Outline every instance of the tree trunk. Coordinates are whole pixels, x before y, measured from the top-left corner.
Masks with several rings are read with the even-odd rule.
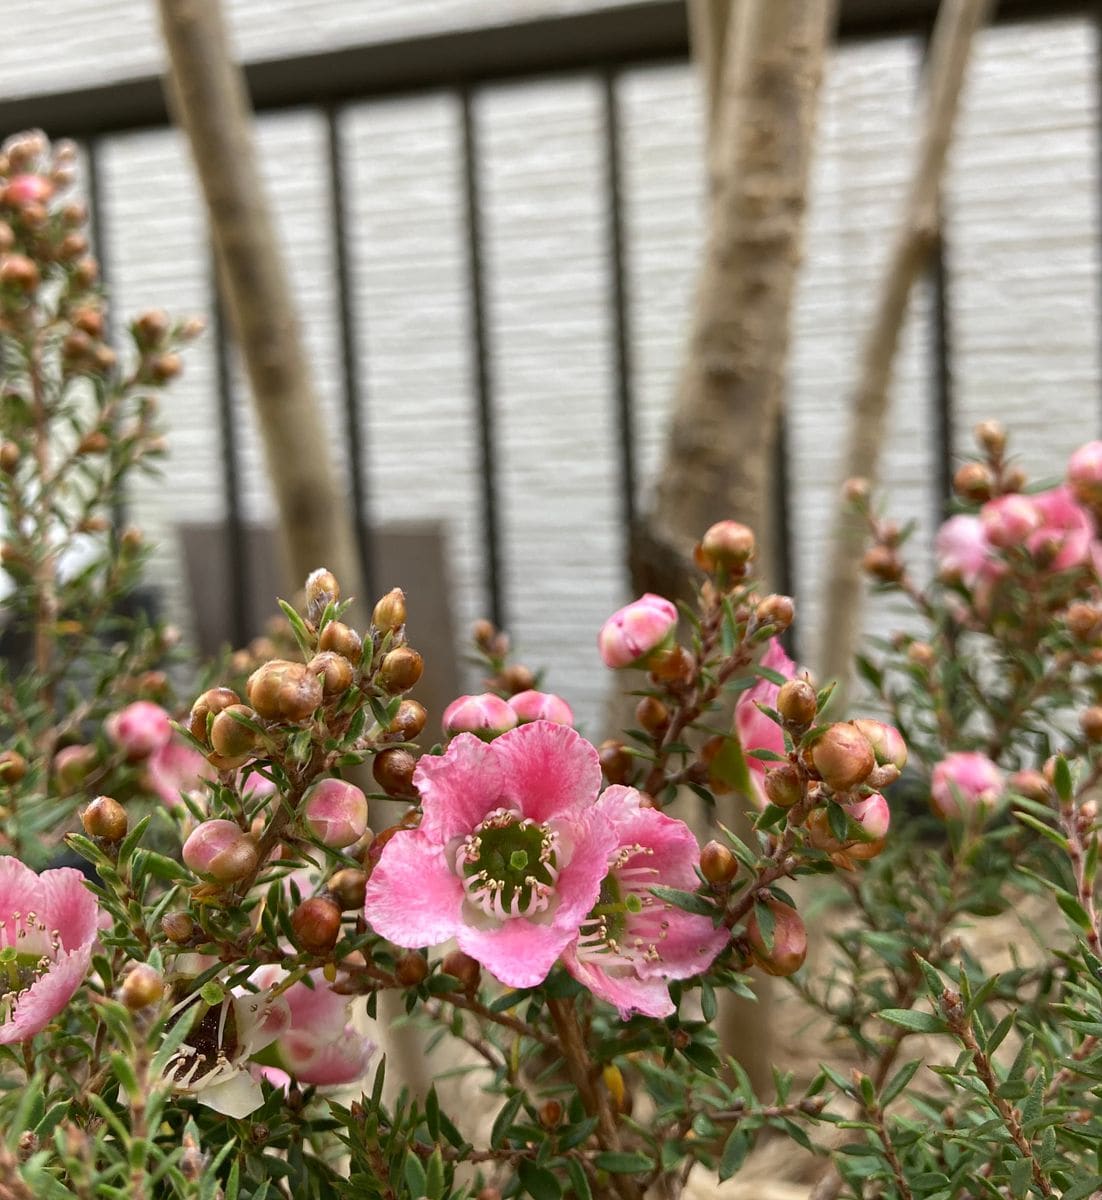
[[[168,85],[175,113],[188,138],[207,205],[210,229],[229,312],[244,358],[277,505],[281,532],[291,578],[299,585],[314,568],[325,565],[340,579],[345,595],[357,594],[360,584],[349,495],[335,469],[327,430],[313,385],[287,274],[262,186],[252,134],[252,113],[243,74],[232,60],[218,0],[159,0],[162,29],[170,63]]]
[[[937,235],[939,192],[974,34],[993,8],[993,0],[942,0],[927,58],[924,126],[901,223],[897,229],[861,355],[859,377],[852,408],[842,478],[861,477],[875,483],[886,429],[894,362],[912,288],[924,268]],[[866,534],[865,523],[840,506],[835,520],[830,553],[830,572],[820,640],[821,680],[838,680],[842,703],[849,682],[864,589],[860,563]]]

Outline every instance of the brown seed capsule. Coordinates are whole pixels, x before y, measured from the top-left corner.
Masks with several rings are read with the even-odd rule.
[[[517,695],[523,692],[535,689],[537,681],[534,672],[524,664],[512,664],[504,668],[500,675],[500,682],[503,690],[512,695]]]
[[[232,704],[215,715],[210,728],[210,744],[217,754],[227,759],[231,759],[250,755],[259,742],[259,736],[255,730],[237,720],[234,714],[250,720],[256,720],[256,713],[245,704]]]
[[[415,700],[405,698],[401,702],[394,718],[388,728],[387,732],[400,735],[404,741],[411,741],[421,733],[427,721],[427,711],[424,706]]]
[[[547,1100],[540,1106],[538,1114],[541,1125],[548,1130],[555,1129],[561,1122],[564,1111],[562,1103],[556,1099],[552,1098]]]
[[[331,651],[341,655],[354,665],[358,664],[363,656],[363,647],[362,640],[357,632],[340,621],[332,621],[326,624],[319,637],[318,647],[322,651]]]
[[[124,807],[111,797],[105,795],[94,798],[81,814],[82,827],[89,836],[102,839],[107,842],[119,842],[125,837],[128,829],[128,819]]]
[[[9,474],[15,473],[21,458],[21,453],[18,445],[11,441],[2,441],[0,445],[0,469]]]
[[[1002,455],[1005,450],[1007,439],[1006,428],[999,422],[992,419],[978,423],[974,428],[973,433],[978,446],[987,453],[997,458]]]
[[[768,800],[779,807],[788,808],[798,802],[804,795],[803,781],[797,768],[791,762],[767,769],[764,778],[764,787]]]
[[[897,582],[902,578],[904,571],[903,565],[894,550],[888,546],[878,544],[867,548],[862,559],[862,568],[866,574],[879,581],[887,583]]]
[[[401,588],[394,588],[378,600],[374,607],[371,624],[382,634],[396,632],[406,623],[407,611],[405,595]]]
[[[424,666],[422,656],[410,646],[400,646],[388,652],[384,657],[379,669],[377,678],[380,685],[390,694],[396,694],[412,688],[422,676]]]
[[[412,781],[417,762],[416,758],[409,751],[399,748],[390,748],[376,754],[373,761],[373,777],[385,793],[394,797],[412,796],[416,794]]]
[[[321,680],[323,695],[327,699],[343,695],[353,683],[354,669],[349,660],[333,651],[324,651],[314,656],[307,665],[307,669]]]
[[[40,275],[37,265],[25,255],[13,253],[0,256],[0,285],[26,293],[32,292],[40,283]]]
[[[27,761],[23,755],[13,749],[0,752],[0,786],[11,786],[20,783],[26,775],[28,767]]]
[[[40,1150],[40,1140],[38,1134],[33,1130],[26,1130],[19,1136],[17,1151],[20,1162],[26,1162]]]
[[[343,868],[331,875],[325,887],[343,911],[357,911],[363,908],[368,877],[364,871],[353,868]]]
[[[236,692],[226,687],[214,687],[201,694],[194,703],[188,719],[188,728],[193,737],[202,742],[207,742],[207,719],[210,714],[216,714],[231,706],[240,704],[240,698]]]
[[[1080,715],[1080,728],[1088,741],[1097,743],[1102,740],[1102,706],[1094,705],[1084,710]]]
[[[246,688],[249,701],[258,714],[266,720],[300,722],[309,718],[323,701],[322,683],[304,664],[275,659],[264,664],[249,677]]]
[[[641,727],[652,734],[660,733],[668,726],[670,715],[666,705],[653,696],[645,696],[638,703],[636,709],[636,719]]]
[[[970,462],[962,465],[956,472],[953,479],[953,488],[962,498],[975,502],[984,502],[992,497],[994,485],[994,480],[990,469],[982,463]]]
[[[780,687],[777,697],[777,709],[781,716],[788,724],[801,728],[809,726],[815,718],[817,711],[817,694],[811,684],[805,679],[791,679]]]
[[[634,758],[628,752],[622,742],[610,739],[602,742],[598,749],[600,765],[608,783],[625,785],[629,783],[634,772]]]
[[[445,973],[459,980],[465,992],[470,994],[476,991],[481,981],[481,966],[474,958],[459,950],[455,950],[448,953],[442,961],[442,968]]]
[[[306,579],[305,590],[307,617],[311,622],[318,622],[329,605],[339,602],[341,593],[340,586],[334,574],[326,568],[322,567],[312,571]]]
[[[313,954],[320,955],[328,953],[337,942],[341,931],[341,911],[337,903],[327,897],[314,897],[300,903],[291,914],[291,924],[295,937],[302,949]]]
[[[195,931],[195,923],[192,917],[186,912],[177,910],[166,914],[161,920],[161,928],[167,938],[175,944],[181,945],[190,941]]]
[[[427,959],[420,952],[410,951],[401,956],[396,963],[395,976],[402,985],[408,987],[418,986],[427,977],[428,971]]]
[[[126,975],[119,989],[119,997],[126,1008],[133,1012],[155,1005],[162,999],[165,991],[164,981],[159,972],[146,964],[137,964]]]
[[[816,771],[827,786],[837,792],[849,791],[864,781],[876,765],[874,751],[866,738],[852,724],[839,722],[829,727],[811,746],[810,757]]]
[[[738,866],[737,860],[729,848],[716,840],[711,840],[701,849],[699,862],[701,873],[710,884],[720,886],[729,884],[737,874]]]
[[[760,601],[755,610],[755,617],[759,625],[770,625],[782,632],[790,627],[794,619],[795,613],[794,602],[790,597],[778,594],[771,594]]]
[[[157,309],[142,312],[133,322],[132,330],[136,341],[143,348],[152,348],[161,345],[168,335],[170,327],[170,319],[165,311]]]

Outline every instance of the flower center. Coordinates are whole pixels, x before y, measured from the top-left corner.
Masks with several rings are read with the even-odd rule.
[[[513,917],[527,917],[550,908],[557,878],[558,835],[547,826],[538,824],[507,809],[497,809],[490,813],[474,831],[462,841],[456,855],[456,866],[468,900],[488,915],[501,920]]]
[[[660,961],[660,945],[668,936],[669,922],[666,914],[670,906],[649,891],[657,881],[658,870],[650,866],[626,864],[635,857],[654,853],[650,848],[632,845],[620,849],[611,861],[596,904],[583,924],[576,949],[579,959],[590,962],[607,972],[630,973],[640,963]]]
[[[16,913],[10,922],[0,921],[0,1021],[8,1015],[12,1003],[18,995],[29,987],[42,975],[61,948],[60,935],[48,929],[32,911],[25,914]]]

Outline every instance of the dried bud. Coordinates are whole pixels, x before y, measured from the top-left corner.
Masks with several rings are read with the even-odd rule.
[[[395,976],[404,987],[414,987],[422,983],[428,975],[428,964],[423,954],[415,951],[409,951],[401,956],[396,963]]]
[[[790,627],[794,619],[795,613],[794,602],[790,597],[778,594],[771,594],[760,601],[755,610],[755,617],[758,624],[773,626],[777,632],[783,632]]]
[[[363,909],[367,876],[364,871],[353,868],[344,868],[331,875],[325,888],[339,905],[342,911],[358,911]]]
[[[405,698],[401,702],[394,718],[388,727],[387,732],[401,735],[403,741],[412,741],[420,734],[427,720],[427,712],[424,706],[415,700]]]
[[[339,601],[341,594],[340,586],[334,574],[326,568],[320,567],[311,572],[307,578],[305,588],[307,617],[312,622],[318,622],[328,606]]]
[[[209,715],[218,713],[231,706],[240,704],[240,697],[231,689],[224,687],[215,687],[204,692],[194,703],[188,719],[188,727],[191,734],[196,740],[206,743],[207,739],[207,719]]]
[[[1079,721],[1081,730],[1088,741],[1095,743],[1102,741],[1102,706],[1094,705],[1084,710],[1080,715]]]
[[[158,971],[145,964],[137,964],[126,975],[119,989],[119,997],[126,1008],[133,1012],[155,1005],[162,999],[165,991],[164,980]]]
[[[354,669],[350,661],[342,655],[332,651],[323,651],[313,657],[307,666],[308,671],[320,678],[324,697],[328,699],[343,695],[353,683]]]
[[[330,776],[314,784],[303,797],[302,813],[305,826],[318,841],[331,848],[344,848],[358,841],[368,826],[368,803],[363,791],[351,783]]]
[[[771,803],[783,808],[789,808],[804,797],[804,782],[799,770],[791,762],[768,768],[765,773],[763,786],[767,797]]]
[[[866,574],[879,581],[886,583],[898,582],[904,574],[903,564],[893,549],[885,545],[879,544],[868,547],[862,558],[862,568]]]
[[[17,1152],[20,1161],[25,1162],[40,1150],[40,1140],[38,1134],[33,1130],[26,1130],[19,1137]]]
[[[103,454],[109,451],[111,444],[110,438],[104,430],[91,430],[83,436],[77,446],[76,453],[82,455]]]
[[[728,885],[737,874],[738,864],[731,850],[716,840],[711,840],[701,849],[699,862],[701,873],[710,884],[720,886]]]
[[[291,914],[291,926],[298,944],[308,953],[323,955],[332,950],[341,933],[341,910],[333,900],[325,897],[314,897],[300,903]]]
[[[81,822],[86,833],[90,836],[112,843],[121,841],[126,835],[128,828],[128,819],[124,807],[111,797],[103,795],[95,798],[81,813]]]
[[[932,647],[927,642],[915,641],[908,646],[907,657],[910,663],[924,670],[928,670],[934,665],[935,655]]]
[[[235,822],[224,819],[207,820],[197,826],[185,841],[182,852],[183,861],[190,869],[219,883],[234,883],[250,877],[255,873],[258,863],[257,847],[252,837],[245,834]]]
[[[363,643],[358,633],[341,621],[329,621],[321,632],[318,644],[319,650],[334,652],[342,656],[354,665],[359,664],[363,656]]]
[[[18,445],[11,441],[2,441],[0,445],[0,469],[7,474],[13,474],[16,470],[21,458],[21,453]]]
[[[161,928],[167,938],[175,944],[180,945],[188,943],[193,937],[195,930],[195,923],[192,917],[186,912],[177,910],[166,914],[161,920]]]
[[[376,754],[373,761],[373,776],[384,792],[391,796],[399,797],[417,795],[413,786],[413,776],[418,761],[409,751],[399,748],[390,748]]]
[[[791,906],[769,896],[763,903],[773,917],[772,939],[764,937],[758,921],[758,906],[752,911],[746,927],[746,932],[756,964],[768,974],[775,976],[790,976],[798,970],[805,960],[807,951],[807,935],[805,926],[797,911]]]
[[[477,989],[481,980],[481,967],[477,960],[459,950],[455,950],[448,953],[442,961],[442,968],[445,973],[459,980],[465,992],[472,995]]]
[[[789,679],[779,689],[776,702],[777,710],[785,722],[797,728],[804,728],[811,724],[817,714],[817,693],[807,679]]]
[[[539,1119],[542,1126],[546,1129],[551,1130],[556,1128],[561,1123],[564,1113],[563,1104],[558,1100],[553,1098],[543,1102],[538,1111]]]
[[[816,771],[827,786],[838,793],[848,791],[862,783],[871,772],[876,764],[873,750],[865,736],[853,725],[848,723],[836,723],[828,728],[811,746],[810,757]]]
[[[21,782],[27,774],[28,765],[25,756],[14,750],[7,750],[0,753],[0,786],[12,786]]]
[[[695,561],[704,571],[713,572],[722,569],[740,575],[755,552],[755,536],[750,528],[734,520],[723,520],[712,525],[706,532],[694,552]]]
[[[56,252],[57,259],[61,262],[71,262],[80,258],[88,252],[88,240],[83,234],[74,231],[66,234],[58,246]]]
[[[276,659],[261,666],[249,677],[246,688],[249,701],[262,719],[301,722],[307,720],[322,703],[323,689],[319,678],[310,672],[305,664]]]
[[[73,268],[73,281],[79,288],[86,289],[93,287],[99,279],[99,264],[93,256],[86,256],[78,261]]]
[[[466,732],[471,733],[487,741],[515,727],[518,722],[518,715],[509,704],[491,692],[478,695],[461,696],[447,706],[443,715],[443,726],[445,734],[450,737]]]
[[[598,754],[602,770],[608,783],[624,785],[629,784],[634,772],[634,760],[632,755],[628,752],[623,743],[615,740],[605,740],[598,748]]]
[[[961,466],[954,475],[953,486],[958,495],[967,500],[981,503],[990,499],[993,493],[994,481],[991,471],[986,465],[978,462],[969,462]]]
[[[390,694],[395,694],[409,690],[418,682],[422,675],[424,666],[422,656],[413,648],[403,645],[390,651],[384,656],[377,675],[378,683]]]
[[[407,615],[405,595],[401,588],[394,588],[378,600],[372,613],[372,625],[382,634],[396,632],[406,623]]]
[[[643,729],[652,734],[658,734],[665,730],[669,723],[670,717],[669,711],[665,704],[656,697],[647,695],[643,697],[637,705],[635,714],[637,722]]]

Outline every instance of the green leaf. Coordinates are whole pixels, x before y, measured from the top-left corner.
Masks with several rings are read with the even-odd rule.
[[[287,618],[298,646],[305,659],[309,659],[313,657],[314,652],[311,646],[309,633],[302,617],[292,606],[282,599],[278,599],[277,603]]]
[[[522,1186],[534,1200],[559,1200],[562,1194],[562,1188],[556,1177],[547,1169],[537,1166],[529,1160],[523,1160],[520,1164],[518,1174]]]
[[[523,1100],[523,1093],[517,1091],[505,1103],[495,1119],[491,1130],[490,1141],[491,1148],[497,1149],[504,1145],[509,1130],[515,1122]]]
[[[568,1158],[567,1163],[567,1171],[576,1200],[593,1200],[589,1182],[582,1164],[576,1158]]]
[[[885,1108],[905,1090],[923,1063],[920,1059],[911,1061],[902,1067],[889,1082],[882,1092],[879,1101],[881,1108]]]
[[[1065,803],[1070,801],[1073,791],[1073,782],[1069,765],[1064,755],[1057,755],[1055,759],[1053,781],[1053,785],[1060,800]]]
[[[412,1151],[408,1151],[405,1157],[403,1174],[411,1195],[417,1197],[424,1197],[426,1190],[426,1176],[425,1171],[417,1155]]]
[[[596,1166],[611,1173],[636,1174],[650,1171],[653,1166],[652,1160],[645,1155],[635,1152],[604,1151],[596,1154],[594,1160]]]
[[[723,783],[745,796],[750,796],[752,787],[749,769],[741,746],[737,736],[732,735],[724,738],[722,746],[708,766],[710,777]]]
[[[746,1133],[736,1127],[730,1134],[725,1142],[718,1167],[718,1174],[720,1181],[724,1181],[732,1177],[742,1166],[748,1154],[750,1147],[750,1142]]]
[[[768,905],[759,902],[755,904],[753,912],[758,928],[765,953],[771,953],[773,949],[775,922],[774,914]]]
[[[718,911],[711,901],[694,893],[662,885],[655,885],[650,890],[657,897],[684,911],[697,915],[715,917]]]
[[[930,1034],[935,1033],[943,1033],[947,1031],[947,1027],[944,1021],[933,1014],[909,1009],[888,1008],[880,1011],[876,1014],[879,1018],[911,1032]]]

